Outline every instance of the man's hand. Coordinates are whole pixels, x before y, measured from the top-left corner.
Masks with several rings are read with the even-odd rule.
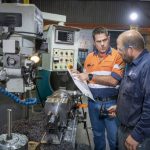
[[[74,69],[70,69],[70,72],[73,74],[79,74],[80,72],[78,70]]]
[[[74,69],[70,69],[70,71],[72,75],[74,78],[75,79],[83,81],[87,81],[88,79],[88,73],[81,73],[77,70]]]
[[[114,105],[112,106],[107,109],[108,113],[109,116],[112,117],[116,117],[116,105]]]
[[[125,147],[126,145],[127,150],[136,150],[138,145],[140,144],[135,140],[133,139],[131,135],[129,135],[126,140],[125,143]]]
[[[87,81],[88,79],[88,73],[80,73],[76,75],[77,78],[82,81]]]

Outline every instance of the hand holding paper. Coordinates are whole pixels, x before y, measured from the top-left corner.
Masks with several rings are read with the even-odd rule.
[[[68,71],[74,82],[81,92],[86,96],[92,99],[93,100],[94,100],[93,96],[87,84],[86,79],[87,75],[86,77],[86,73],[72,73],[70,69],[68,69]]]

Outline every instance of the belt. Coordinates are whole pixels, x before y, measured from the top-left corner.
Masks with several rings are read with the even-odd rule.
[[[134,126],[129,126],[122,124],[121,123],[121,128],[125,130],[133,130],[134,128]]]
[[[116,95],[114,96],[112,96],[103,98],[99,97],[95,98],[95,100],[104,102],[112,100],[115,100],[119,97]]]

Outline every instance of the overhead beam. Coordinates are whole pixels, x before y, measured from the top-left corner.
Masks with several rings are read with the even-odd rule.
[[[75,23],[65,23],[66,26],[72,26],[84,29],[93,29],[97,27],[105,27],[111,30],[129,30],[130,29],[130,25],[125,25],[111,24],[89,24]],[[150,36],[150,26],[148,27],[139,27],[139,32],[141,32],[143,34],[149,34]]]

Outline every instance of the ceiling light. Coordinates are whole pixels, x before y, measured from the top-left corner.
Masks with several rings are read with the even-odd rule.
[[[135,12],[134,12],[130,14],[130,18],[132,21],[136,21],[138,18],[138,14]]]

